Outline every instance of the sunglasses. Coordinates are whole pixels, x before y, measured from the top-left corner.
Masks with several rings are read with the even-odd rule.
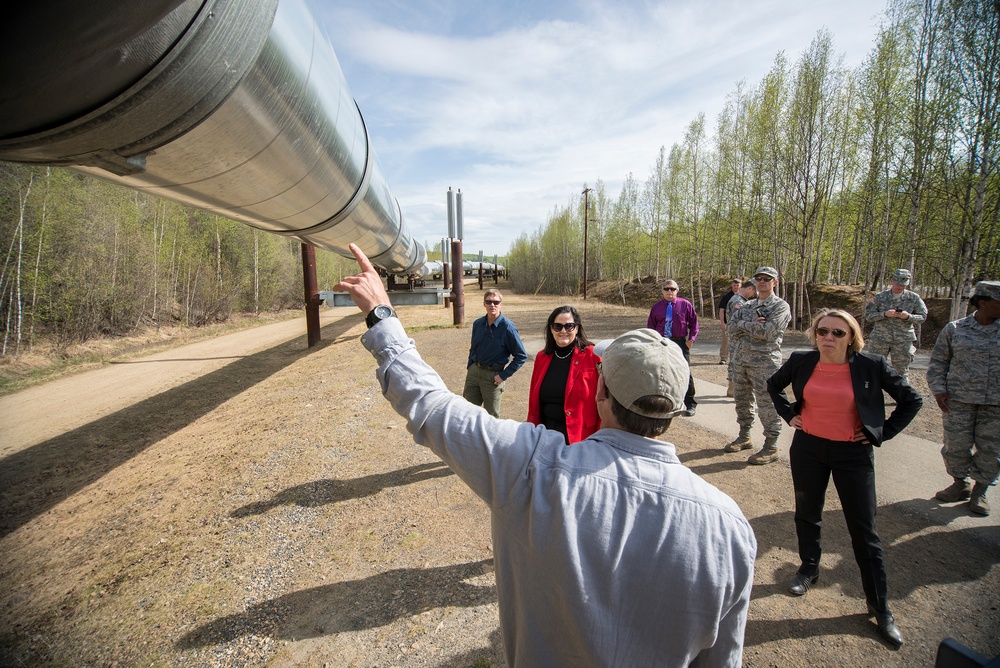
[[[679,289],[678,288],[670,287],[665,287],[661,289],[666,292],[675,292]]]
[[[757,275],[759,276],[754,276],[754,281],[759,282],[769,282],[775,279],[772,278],[772,277],[764,275]]]
[[[819,337],[824,337],[832,333],[835,338],[840,339],[844,338],[850,332],[840,329],[832,329],[824,327],[820,327],[815,330],[816,335]]]
[[[578,323],[571,322],[569,323],[552,323],[550,326],[552,330],[556,332],[560,332],[564,330],[568,332],[572,332],[578,327]]]
[[[497,306],[501,304],[501,300],[484,300],[484,304],[487,305],[492,305]]]

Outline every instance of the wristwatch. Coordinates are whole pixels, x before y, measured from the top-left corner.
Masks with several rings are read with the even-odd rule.
[[[377,306],[370,311],[366,317],[365,321],[369,329],[376,323],[391,317],[397,317],[396,313],[391,306],[382,304]]]

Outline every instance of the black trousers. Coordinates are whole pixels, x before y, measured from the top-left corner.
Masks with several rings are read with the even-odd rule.
[[[801,562],[799,572],[808,576],[817,575],[822,551],[820,542],[823,510],[828,482],[832,475],[842,506],[867,601],[876,611],[884,612],[888,610],[886,577],[883,550],[875,522],[877,506],[876,497],[873,446],[854,442],[830,441],[796,429],[789,452],[790,464],[795,494],[795,523]]]
[[[685,407],[690,409],[696,407],[697,403],[695,399],[695,387],[693,379],[693,375],[689,371],[689,384],[684,401]],[[684,357],[690,366],[690,352],[686,342],[686,338],[680,337],[671,337],[670,340],[677,344],[681,349]]]

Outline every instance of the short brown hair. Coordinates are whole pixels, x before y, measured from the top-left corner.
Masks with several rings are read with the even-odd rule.
[[[501,301],[503,301],[502,295],[499,290],[494,288],[489,288],[484,294],[484,301],[492,296]]]
[[[611,403],[612,413],[623,430],[646,437],[655,438],[664,433],[670,426],[672,418],[649,418],[626,409],[610,392],[605,384],[607,395]],[[636,400],[635,405],[642,410],[650,412],[659,412],[664,413],[671,412],[674,408],[672,401],[668,398],[654,395],[649,395]]]

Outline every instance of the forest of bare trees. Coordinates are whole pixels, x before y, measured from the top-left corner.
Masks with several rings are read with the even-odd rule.
[[[4,255],[0,273],[0,323],[3,329],[0,355],[14,357],[31,348],[37,336],[44,335],[58,348],[99,336],[128,334],[142,327],[166,324],[198,325],[225,320],[235,311],[256,313],[299,306],[303,304],[301,242],[257,231],[241,223],[202,212],[65,169],[0,163],[0,241]],[[317,271],[320,285],[331,286],[356,266],[331,252],[317,251]]]
[[[640,280],[672,276],[697,295],[722,277],[750,275],[759,264],[774,265],[782,274],[782,291],[798,317],[808,310],[805,285],[819,283],[861,285],[873,290],[885,284],[895,267],[911,268],[917,290],[926,296],[952,297],[952,315],[965,314],[962,302],[975,280],[1000,279],[1000,181],[997,144],[1000,139],[1000,4],[993,0],[901,0],[889,4],[879,35],[864,63],[856,69],[845,68],[829,33],[821,30],[795,64],[780,52],[766,76],[755,84],[737,84],[711,131],[703,113],[689,123],[683,141],[660,149],[644,181],[629,173],[616,197],[598,179],[588,194],[588,276],[590,280]],[[523,235],[512,244],[508,264],[516,289],[566,294],[579,293],[583,276],[584,196],[571,192],[568,205],[556,209],[536,234]]]

